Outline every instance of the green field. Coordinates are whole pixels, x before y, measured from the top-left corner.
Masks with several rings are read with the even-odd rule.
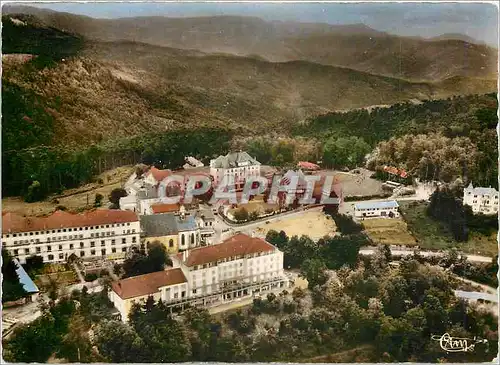
[[[420,248],[425,249],[440,250],[445,249],[456,248],[466,253],[490,256],[494,256],[498,253],[497,236],[496,232],[490,236],[486,236],[476,232],[470,232],[468,242],[457,242],[452,238],[452,234],[446,226],[440,222],[434,220],[425,214],[425,209],[428,203],[414,202],[399,202],[401,212],[407,224],[409,232],[415,237]]]

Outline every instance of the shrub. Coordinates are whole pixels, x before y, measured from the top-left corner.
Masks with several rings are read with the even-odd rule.
[[[98,275],[95,273],[87,273],[85,276],[85,281],[88,282],[92,282],[98,279]]]
[[[97,193],[95,196],[94,207],[100,207],[102,205],[102,201],[104,197],[102,194]]]

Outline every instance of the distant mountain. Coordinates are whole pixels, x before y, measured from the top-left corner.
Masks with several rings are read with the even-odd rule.
[[[441,35],[429,38],[427,38],[431,41],[453,40],[459,40],[464,42],[476,44],[480,45],[484,45],[484,42],[479,41],[476,39],[467,35],[458,33],[447,33]]]
[[[4,134],[4,148],[17,149],[32,140],[36,143],[83,146],[96,142],[157,131],[173,130],[186,127],[196,128],[200,126],[221,127],[246,135],[264,133],[272,129],[284,131],[311,116],[332,111],[400,102],[413,99],[426,99],[464,93],[488,92],[496,89],[496,80],[472,80],[461,76],[459,91],[454,80],[448,83],[414,82],[305,61],[273,62],[224,54],[208,54],[194,50],[184,50],[127,41],[102,42],[81,40],[78,36],[49,27],[31,24],[29,18],[3,16],[3,40],[4,60],[2,80],[2,97],[11,107],[3,109],[4,133],[11,132],[14,143]],[[38,56],[24,64],[12,60],[8,52],[15,52],[25,59],[27,53]],[[18,131],[26,131],[26,136],[20,140]],[[27,40],[21,42],[21,35]]]
[[[497,79],[497,49],[473,42],[466,36],[446,35],[432,39],[396,36],[374,30],[362,24],[345,25],[268,21],[253,17],[225,16],[187,18],[145,17],[114,19],[100,19],[30,7],[4,6],[4,14],[24,13],[36,15],[47,25],[72,33],[77,33],[94,40],[109,41],[125,40],[175,48],[198,50],[207,53],[223,53],[241,56],[248,56],[275,62],[283,62],[299,60],[334,66],[340,66],[374,74],[413,80],[438,80],[458,76]]]

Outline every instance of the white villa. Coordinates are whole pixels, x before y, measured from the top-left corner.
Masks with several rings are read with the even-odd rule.
[[[464,192],[463,203],[467,205],[471,206],[473,213],[496,214],[498,213],[499,201],[498,199],[499,193],[496,189],[490,187],[486,188],[482,187],[473,187],[471,182],[468,187],[464,188]]]
[[[260,168],[261,164],[254,158],[252,158],[247,152],[232,152],[234,153],[229,153],[225,156],[220,156],[210,161],[210,174],[213,178],[215,185],[217,185],[223,181],[224,177],[228,176],[234,179],[236,190],[242,189],[247,178],[260,176]]]

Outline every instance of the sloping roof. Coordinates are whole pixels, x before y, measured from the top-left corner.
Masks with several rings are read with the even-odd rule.
[[[187,258],[184,264],[189,267],[196,265],[202,265],[222,259],[237,256],[247,255],[256,253],[272,251],[276,249],[274,246],[262,239],[248,236],[240,233],[225,240],[221,243],[216,245],[197,248],[187,251]],[[183,253],[177,255],[178,260],[183,260]]]
[[[162,170],[158,169],[153,166],[146,174],[147,176],[152,175],[154,179],[158,182],[162,181],[163,180],[169,176],[172,175],[172,171],[168,169]]]
[[[24,269],[19,263],[17,259],[13,259],[14,262],[17,267],[16,272],[19,278],[19,281],[22,285],[24,289],[27,293],[35,293],[40,292],[38,288],[29,276]]]
[[[319,170],[320,168],[320,166],[316,164],[310,162],[304,161],[300,161],[297,166],[300,168],[302,168],[308,170]]]
[[[152,295],[158,292],[159,288],[188,282],[181,269],[177,268],[137,276],[117,281],[112,283],[112,289],[120,298],[125,299],[144,296],[148,295]]]
[[[196,219],[192,216],[186,216],[183,218],[179,217],[181,216],[176,216],[175,219],[177,227],[178,232],[188,231],[192,231],[197,229]]]
[[[249,165],[260,165],[260,163],[249,155],[247,152],[233,152],[228,154],[225,156],[220,156],[216,159],[211,162],[211,167],[218,168],[231,168],[238,167],[241,163],[245,162],[249,162]]]
[[[143,215],[140,218],[141,228],[146,237],[159,237],[166,236],[178,233],[178,229],[175,215],[169,213],[165,214]]]
[[[59,210],[47,217],[25,217],[12,213],[6,213],[2,215],[2,230],[3,234],[10,233],[36,231],[41,231],[53,229],[92,226],[107,224],[134,222],[139,221],[137,216],[133,211],[117,210],[96,210],[80,214],[74,214]]]
[[[389,200],[391,201],[369,201],[357,203],[355,205],[355,209],[362,209],[377,208],[382,209],[395,208],[399,207],[398,203],[394,200]]]
[[[180,204],[170,204],[161,203],[157,204],[152,204],[151,208],[154,214],[178,212],[180,209]]]
[[[498,191],[495,189],[490,187],[488,188],[481,187],[477,187],[472,189],[472,193],[476,195],[487,195],[491,196],[494,195],[498,195]]]

